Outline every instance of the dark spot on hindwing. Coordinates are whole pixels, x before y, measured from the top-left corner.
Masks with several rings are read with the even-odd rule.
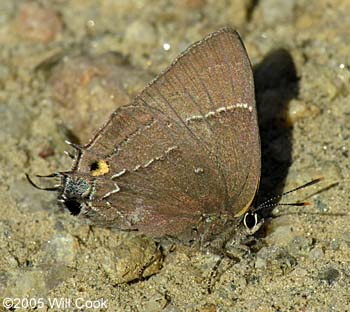
[[[93,161],[95,162],[91,163],[90,167],[90,171],[94,171],[98,169],[99,169],[99,163],[97,161]]]
[[[97,176],[101,176],[107,174],[109,171],[109,167],[108,163],[104,160],[99,160],[91,163],[89,168],[92,176],[96,177]]]
[[[64,201],[64,204],[68,210],[69,210],[71,214],[75,216],[80,214],[81,210],[82,204],[76,200],[72,199]]]

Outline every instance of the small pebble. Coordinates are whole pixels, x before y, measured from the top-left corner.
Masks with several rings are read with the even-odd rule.
[[[104,123],[107,115],[108,117],[114,110],[123,105],[129,104],[134,96],[141,90],[150,78],[145,72],[124,64],[122,59],[115,55],[108,53],[94,57],[80,56],[68,58],[60,63],[52,70],[49,82],[52,88],[52,95],[56,103],[54,108],[68,129],[79,139],[80,143],[85,143],[90,139],[96,128]]]
[[[62,30],[63,25],[61,20],[58,14],[54,11],[48,8],[43,7],[39,6],[36,2],[25,2],[20,5],[19,10],[16,17],[16,22],[17,26],[18,34],[23,37],[35,41],[42,42],[46,43],[55,39],[59,34]]]
[[[162,268],[162,255],[160,250],[152,239],[139,235],[126,238],[112,250],[101,249],[99,252],[100,256],[100,263],[113,284],[125,283],[155,274]]]
[[[325,255],[323,249],[319,247],[316,247],[312,249],[309,254],[309,258],[314,261],[314,260],[318,260],[322,259]]]
[[[273,219],[268,224],[267,230],[268,234],[266,238],[266,241],[269,246],[286,246],[290,245],[295,238],[303,235],[303,228],[300,224],[300,221],[293,216],[295,215],[283,215]]]
[[[137,50],[141,49],[145,49],[145,47],[150,47],[155,46],[157,39],[156,33],[154,27],[149,23],[145,21],[136,20],[136,21],[129,25],[126,31],[125,38],[125,42],[126,40],[127,44],[132,46]]]
[[[77,246],[73,237],[68,233],[60,234],[62,233],[58,233],[48,241],[44,249],[44,255],[42,259],[43,264],[50,266],[50,265],[54,265],[61,264],[67,266],[74,266],[75,262],[75,256],[77,252]]]
[[[340,276],[340,272],[336,269],[331,267],[326,269],[318,275],[320,280],[325,282],[329,285],[331,286],[332,285],[337,281]]]
[[[305,102],[298,100],[293,99],[289,102],[288,107],[286,114],[286,120],[287,126],[292,126],[300,120],[306,118],[314,118],[319,115],[321,111],[320,110],[317,106],[310,104],[306,104]]]

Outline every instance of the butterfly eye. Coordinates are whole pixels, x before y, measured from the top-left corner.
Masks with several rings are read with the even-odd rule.
[[[258,217],[256,213],[246,213],[244,217],[243,222],[244,226],[249,230],[253,229],[258,223]]]
[[[64,201],[64,204],[68,210],[69,210],[71,214],[75,216],[80,214],[82,206],[82,204],[76,200],[72,199]]]

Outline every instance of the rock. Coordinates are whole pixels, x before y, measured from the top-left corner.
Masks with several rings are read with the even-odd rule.
[[[157,273],[160,269],[162,265],[162,255],[160,250],[154,241],[144,236],[138,236],[126,237],[113,249],[108,249],[102,248],[97,251],[99,260],[101,265],[113,284],[117,284],[124,283],[150,276]]]
[[[39,297],[44,296],[47,292],[45,270],[37,269],[18,269],[8,272],[6,287],[3,293],[0,293],[1,296],[13,296],[17,298],[30,297]]]
[[[33,41],[42,42],[46,43],[53,40],[58,37],[58,36],[62,30],[63,25],[61,20],[58,14],[54,10],[47,8],[39,6],[36,2],[23,2],[20,6],[16,18],[16,22],[18,33],[21,36],[25,38]]]
[[[318,276],[320,280],[325,282],[329,285],[332,285],[337,281],[340,276],[340,272],[336,269],[331,267],[324,269]]]
[[[302,119],[307,118],[314,118],[318,115],[319,115],[321,111],[320,110],[317,106],[311,104],[307,104],[302,101],[293,99],[289,102],[288,107],[286,113],[286,120],[287,126],[292,126],[297,122]]]
[[[58,264],[70,267],[73,267],[75,264],[75,258],[77,250],[77,245],[73,237],[68,233],[58,233],[47,242],[44,248],[44,254],[41,258],[41,264],[45,266],[49,266],[49,267],[58,265]]]
[[[21,103],[18,98],[13,97],[12,99],[8,99],[8,105],[4,106],[0,108],[2,131],[0,133],[0,144],[3,145],[10,139],[17,139],[22,137],[31,126],[33,114],[28,108],[27,110],[25,103]]]
[[[288,246],[296,237],[300,236],[304,233],[302,225],[300,220],[293,215],[283,215],[273,219],[268,224],[266,241],[269,246]]]
[[[289,273],[297,264],[297,259],[287,252],[286,248],[280,247],[262,247],[257,254],[257,263],[256,268],[267,270],[273,275],[283,275]]]
[[[315,261],[319,260],[325,256],[325,254],[322,248],[318,247],[313,248],[310,252],[309,255],[310,260]]]
[[[52,87],[52,95],[58,104],[55,107],[56,113],[67,127],[78,139],[83,144],[87,143],[97,129],[102,126],[112,112],[119,107],[130,103],[132,99],[144,86],[151,77],[144,73],[129,66],[124,64],[122,59],[115,55],[111,54],[106,54],[93,57],[85,56],[80,56],[69,58],[55,67],[49,80]]]
[[[128,26],[125,36],[125,40],[130,46],[134,46],[134,50],[145,49],[146,47],[150,47],[154,46],[157,40],[156,32],[154,28],[151,24],[146,21],[139,20],[135,20],[133,23]]]

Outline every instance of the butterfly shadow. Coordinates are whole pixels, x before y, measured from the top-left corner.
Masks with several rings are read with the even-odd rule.
[[[260,204],[265,200],[282,194],[285,179],[292,161],[292,126],[288,123],[286,118],[288,105],[291,100],[297,98],[299,94],[299,80],[297,76],[295,64],[289,52],[284,49],[277,49],[269,53],[262,61],[253,68],[255,84],[255,88],[261,141],[262,163],[261,179],[259,192],[256,200],[256,204]],[[260,212],[264,218],[271,213],[268,208]]]

